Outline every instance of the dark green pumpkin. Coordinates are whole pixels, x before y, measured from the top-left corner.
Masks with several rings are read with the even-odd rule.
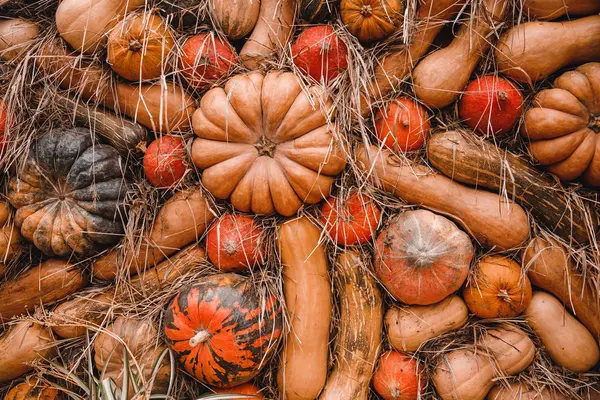
[[[123,173],[124,167],[117,151],[109,145],[95,143],[89,130],[80,128],[52,130],[34,142],[24,165],[17,177],[13,177],[10,182],[9,200],[16,209],[15,222],[25,238],[31,241],[44,253],[51,256],[65,257],[74,254],[78,256],[90,256],[105,246],[116,243],[123,232],[123,223],[124,213],[120,210],[128,185]]]

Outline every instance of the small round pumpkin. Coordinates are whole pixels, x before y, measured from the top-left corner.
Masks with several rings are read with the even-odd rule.
[[[241,39],[251,33],[255,26],[259,18],[261,1],[257,0],[230,0],[226,1],[220,0],[210,0],[210,10],[213,23],[219,29],[230,39]]]
[[[463,297],[470,311],[480,318],[507,318],[519,316],[528,306],[532,297],[532,288],[528,276],[523,273],[519,264],[509,258],[497,256],[488,256],[480,260],[475,275],[469,281],[464,290]]]
[[[342,171],[346,163],[345,154],[334,132],[335,127],[327,122],[326,113],[330,113],[331,101],[326,97],[324,88],[317,86],[302,89],[296,76],[290,72],[271,71],[265,75],[258,72],[234,76],[226,83],[225,88],[213,88],[202,97],[200,108],[193,115],[193,129],[197,136],[192,147],[192,159],[195,165],[202,169],[202,184],[218,199],[229,199],[236,210],[258,214],[271,214],[275,212],[285,216],[292,216],[305,203],[313,204],[328,196],[335,176]]]
[[[540,91],[534,99],[534,106],[525,113],[523,134],[530,140],[529,150],[535,159],[563,181],[570,181],[581,178],[585,184],[592,186],[600,186],[600,63],[587,63],[572,71],[566,72],[556,79],[552,88]]]
[[[405,9],[405,0],[342,0],[340,6],[341,14],[341,18],[351,34],[358,38],[360,42],[366,43],[380,40],[388,36],[399,29],[403,22],[403,17]]]
[[[460,288],[467,277],[474,249],[469,236],[458,228],[454,223],[446,218],[426,210],[416,210],[398,214],[378,236],[375,247],[375,263],[377,276],[393,296],[405,304],[426,305],[437,303]]]
[[[31,381],[29,378],[24,382],[20,383],[12,388],[5,396],[3,400],[57,400],[60,398],[60,394],[58,390],[42,383],[36,379]]]
[[[187,39],[182,47],[180,59],[181,63],[181,71],[188,84],[195,88],[205,88],[210,86],[228,74],[237,63],[237,58],[231,45],[211,32],[196,35]]]
[[[357,191],[353,191],[346,198],[340,198],[330,197],[326,199],[321,208],[321,221],[332,238],[340,245],[347,246],[367,243],[374,235],[381,220],[381,211],[374,201]]]
[[[37,140],[31,147],[30,152],[19,175],[11,179],[8,197],[12,205],[16,208],[15,223],[20,229],[23,237],[33,242],[36,247],[49,256],[67,257],[73,254],[83,257],[93,255],[106,246],[116,243],[123,232],[124,213],[120,210],[129,184],[124,177],[124,170],[119,153],[109,145],[94,143],[89,130],[80,128],[71,129],[54,129]]]
[[[144,172],[146,177],[154,187],[170,187],[180,180],[185,175],[186,167],[186,157],[185,144],[181,138],[173,136],[162,136],[152,142],[148,147],[144,156],[143,162]]]
[[[254,385],[250,383],[246,383],[232,388],[220,388],[214,389],[215,393],[247,395],[255,396],[251,398],[239,399],[242,400],[265,399],[259,388]]]
[[[202,278],[186,289],[182,290],[169,305],[164,317],[164,330],[168,345],[175,352],[181,366],[190,374],[203,383],[220,388],[230,388],[247,382],[254,378],[272,357],[281,337],[282,329],[282,309],[276,297],[268,290],[260,294],[258,288],[250,279],[234,274],[220,274]]]
[[[410,98],[402,97],[392,102],[386,107],[379,110],[376,115],[375,120],[375,129],[378,139],[387,147],[394,150],[402,152],[414,151],[420,149],[424,144],[431,126],[429,121],[430,117],[423,106]]]
[[[373,377],[373,387],[378,394],[385,400],[417,400],[423,392],[425,385],[415,359],[396,351],[391,350],[384,353],[380,358],[378,366]]]
[[[114,27],[109,36],[107,49],[108,53],[107,60],[113,70],[119,75],[126,79],[133,81],[154,79],[169,71],[169,55],[174,46],[174,39],[167,23],[158,15],[147,13],[132,13]]]

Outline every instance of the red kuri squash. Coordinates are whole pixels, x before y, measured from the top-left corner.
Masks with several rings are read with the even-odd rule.
[[[182,73],[189,85],[195,88],[204,88],[208,87],[228,74],[237,63],[237,57],[233,49],[229,43],[217,37],[211,32],[209,33],[202,33],[187,39],[181,50],[180,63],[181,63]]]
[[[396,299],[407,304],[426,305],[436,303],[460,288],[467,276],[474,250],[469,236],[448,219],[423,209],[401,213],[393,219],[387,228],[378,236],[375,247],[375,260],[376,272],[381,281]]]
[[[378,138],[387,147],[395,150],[404,152],[417,150],[422,147],[426,139],[427,134],[431,127],[428,113],[424,107],[412,99],[401,97],[392,102],[385,108],[379,110],[375,118],[375,130]]]
[[[264,236],[264,231],[255,221],[253,217],[247,215],[235,214],[227,214],[222,217],[215,223],[211,227],[208,232],[206,240],[207,253],[211,261],[222,270],[228,272],[243,271],[265,261]]]
[[[416,400],[423,391],[425,385],[422,380],[422,376],[419,371],[418,365],[416,360],[399,352],[391,350],[383,354],[373,377],[373,386],[376,392],[385,400]]]
[[[277,299],[269,289],[260,294],[257,286],[250,279],[234,274],[219,274],[200,279],[192,286],[180,292],[170,304],[165,314],[164,327],[167,342],[186,371],[203,383],[222,388],[233,387],[247,382],[254,378],[267,363],[273,354],[281,337],[282,329],[282,309]]]
[[[182,139],[174,136],[163,136],[152,142],[148,147],[144,156],[143,164],[145,175],[152,185],[158,187],[170,187],[178,181],[184,176],[186,169],[186,153],[184,143]]]

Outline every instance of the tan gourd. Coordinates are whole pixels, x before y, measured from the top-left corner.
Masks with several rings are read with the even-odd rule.
[[[252,31],[257,23],[259,16],[261,0],[231,0],[227,1],[219,0],[211,0],[210,5],[210,9],[213,23],[230,39],[240,39],[244,37]]]
[[[566,396],[548,389],[538,390],[529,387],[521,383],[510,383],[506,388],[502,383],[498,383],[489,392],[486,398],[488,400],[570,400]]]
[[[0,20],[0,58],[6,61],[9,61],[17,58],[25,52],[33,42],[35,38],[39,35],[39,27],[35,23],[19,18],[12,19]]]
[[[591,15],[600,12],[600,3],[596,0],[524,0],[522,4],[523,6],[523,12],[532,19],[547,20],[554,20],[568,14],[570,17]]]

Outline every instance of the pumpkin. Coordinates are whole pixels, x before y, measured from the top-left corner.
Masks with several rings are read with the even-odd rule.
[[[115,243],[123,232],[123,216],[120,210],[128,186],[118,152],[109,145],[95,144],[88,130],[79,128],[71,129],[53,129],[34,142],[19,176],[11,179],[8,197],[12,205],[16,208],[15,223],[20,228],[22,236],[33,243],[36,247],[49,256],[67,257],[73,254],[83,257],[91,255],[106,246]]]
[[[578,16],[583,16],[600,13],[600,3],[595,0],[524,0],[522,4],[524,14],[528,15],[530,19],[547,20],[552,20],[557,19],[567,14],[571,17]]]
[[[114,27],[109,36],[107,49],[108,53],[107,60],[113,70],[123,78],[133,81],[153,79],[165,74],[169,71],[169,55],[174,46],[174,39],[167,23],[158,15],[146,13],[135,13],[126,17]]]
[[[495,48],[495,57],[498,71],[519,82],[535,82],[546,78],[555,72],[570,65],[577,65],[593,61],[600,62],[600,42],[596,39],[600,34],[600,14],[587,17],[559,22],[549,22],[533,21],[517,25],[505,32],[501,37]]]
[[[260,264],[266,262],[265,254],[266,254],[264,231],[251,216],[236,214],[226,214],[213,224],[208,231],[206,239],[206,245],[208,256],[213,263],[221,270],[227,272],[242,272]]]
[[[528,387],[526,384],[520,383],[511,383],[507,386],[503,383],[498,383],[489,392],[486,398],[488,400],[569,400],[569,398],[561,394],[548,389],[540,390]]]
[[[146,150],[143,161],[144,172],[146,177],[154,187],[169,187],[174,185],[183,178],[186,171],[186,158],[185,143],[181,138],[173,136],[162,136],[151,143]]]
[[[22,237],[21,236],[18,228],[14,226],[11,218],[12,210],[8,202],[0,202],[0,277],[4,276],[5,268],[5,263],[8,263],[17,258],[20,253]]]
[[[262,294],[250,279],[234,274],[221,274],[205,277],[195,281],[193,285],[181,291],[169,305],[164,318],[164,331],[168,345],[175,353],[181,366],[190,374],[203,383],[218,387],[230,388],[249,381],[255,377],[273,355],[282,334],[282,310],[277,298],[268,291]]]
[[[375,118],[375,131],[378,138],[385,146],[391,149],[404,152],[417,150],[422,147],[427,137],[428,132],[431,128],[430,121],[430,117],[424,107],[412,99],[401,97],[378,111]]]
[[[476,272],[473,278],[469,280],[464,290],[463,297],[470,311],[480,318],[511,318],[520,315],[528,306],[532,296],[532,290],[530,280],[523,273],[519,264],[509,258],[498,256],[486,256],[479,261]]]
[[[600,63],[589,63],[563,74],[555,80],[553,88],[540,91],[534,98],[534,107],[526,111],[522,133],[530,140],[529,148],[533,157],[550,171],[564,181],[569,181],[581,178],[585,184],[600,187]]]
[[[381,357],[377,368],[373,377],[373,386],[376,392],[385,400],[417,400],[424,391],[425,384],[422,380],[417,361],[409,356],[393,350],[385,352]]]
[[[360,191],[352,191],[347,196],[339,197],[329,197],[323,204],[320,209],[321,217],[320,215],[321,222],[333,240],[339,244],[345,246],[349,246],[357,244],[363,244],[371,240],[375,233],[381,221],[381,210],[373,200],[365,196]]]
[[[254,385],[250,383],[246,383],[232,388],[218,388],[214,389],[215,393],[247,395],[255,396],[251,398],[250,397],[241,399],[239,400],[265,399],[259,388]]]
[[[73,48],[86,54],[92,54],[103,45],[106,39],[106,33],[114,27],[118,20],[124,16],[130,11],[139,6],[144,5],[145,0],[63,0],[59,5],[56,11],[56,26],[62,38]]]
[[[230,44],[211,33],[202,33],[187,39],[182,47],[180,56],[181,72],[189,85],[195,88],[205,88],[210,86],[228,74],[234,67],[237,63],[237,58]]]
[[[336,1],[337,0],[298,0],[299,12],[301,18],[307,21],[312,22],[320,21],[326,18],[331,12]]]
[[[246,36],[254,29],[259,17],[261,2],[260,0],[231,0],[227,1],[217,0],[213,0],[209,3],[212,20],[215,26],[229,38],[234,40],[242,38]]]
[[[479,77],[468,84],[458,104],[459,115],[464,124],[470,128],[485,135],[501,135],[512,129],[521,115],[523,103],[522,93],[509,81],[500,77],[489,75]]]
[[[315,86],[303,91],[294,73],[273,71],[264,75],[257,72],[235,76],[228,81],[224,88],[213,88],[202,97],[200,108],[193,115],[193,130],[199,136],[192,145],[192,161],[202,170],[202,184],[218,199],[229,199],[236,210],[258,214],[271,214],[275,212],[287,216],[293,215],[305,203],[316,203],[329,194],[335,175],[341,172],[346,163],[343,151],[334,132],[335,127],[328,125],[325,113],[329,112],[330,102],[325,96],[323,88]]]
[[[526,333],[515,327],[508,327],[489,330],[479,340],[478,347],[469,347],[453,350],[440,357],[432,375],[432,380],[438,395],[443,400],[483,400],[493,385],[498,377],[514,375],[526,369],[533,361],[535,354],[535,346]]]
[[[95,365],[97,370],[102,372],[101,380],[111,378],[120,389],[125,392],[124,382],[129,382],[128,393],[128,399],[136,398],[136,391],[130,380],[125,380],[124,375],[127,371],[124,351],[127,351],[128,364],[137,381],[138,392],[164,393],[168,387],[170,375],[170,363],[168,355],[162,358],[158,365],[159,358],[166,348],[161,345],[156,345],[157,332],[151,321],[144,321],[131,318],[119,317],[115,322],[99,333],[93,344]]]
[[[39,28],[35,23],[19,18],[0,20],[0,57],[5,61],[10,61],[18,58],[24,54],[39,34]]]
[[[321,25],[310,27],[302,32],[291,47],[292,55],[294,64],[304,73],[319,82],[328,82],[340,75],[340,73],[348,67],[348,60],[347,62],[348,51],[347,47],[332,27],[328,25]]]
[[[377,275],[393,297],[404,303],[422,305],[437,303],[460,288],[467,277],[474,249],[470,239],[467,234],[457,228],[455,224],[446,218],[426,210],[417,210],[398,214],[377,238],[375,246],[375,265]]]
[[[5,396],[3,400],[58,400],[60,397],[59,391],[55,388],[45,385],[37,380],[33,381],[28,378],[25,382],[22,382],[13,387]]]
[[[600,359],[600,351],[594,337],[583,325],[570,315],[560,301],[550,294],[543,292],[535,292],[524,314],[525,318],[540,340],[556,365],[563,367],[574,372],[586,372],[596,365]]]
[[[467,323],[468,317],[468,309],[464,302],[459,296],[451,295],[440,302],[430,305],[420,306],[416,305],[404,307],[392,307],[386,312],[385,321],[389,342],[396,350],[406,352],[413,352],[419,349],[424,342],[440,336],[445,333],[459,329]]]
[[[386,37],[398,30],[402,26],[405,7],[405,0],[342,0],[340,6],[341,19],[348,29],[349,32],[356,37],[361,42],[367,43],[377,41]]]

